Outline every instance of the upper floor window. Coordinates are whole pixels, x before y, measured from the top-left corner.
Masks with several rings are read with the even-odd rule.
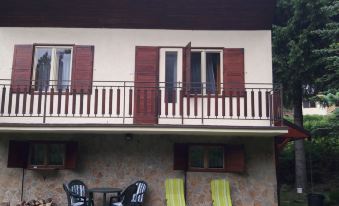
[[[48,90],[51,85],[55,85],[57,90],[64,90],[69,87],[71,79],[72,63],[72,57],[73,47],[61,46],[35,46],[34,56],[33,81],[35,86],[35,90]]]
[[[221,51],[217,50],[199,50],[193,49],[191,53],[191,88],[192,92],[201,93],[215,93],[220,91],[221,76],[222,72],[221,65]]]
[[[176,94],[177,80],[177,61],[178,55],[176,51],[166,51],[165,54],[165,94],[167,98],[167,102],[171,103],[175,103],[176,101],[176,97],[175,99]]]
[[[62,46],[56,45],[43,45],[26,44],[22,45],[14,45],[13,65],[12,69],[11,90],[16,93],[27,92],[34,90],[49,91],[53,84],[53,89],[61,92],[67,89],[73,93],[82,93],[87,94],[92,92],[94,53],[94,46],[88,45],[66,45]]]

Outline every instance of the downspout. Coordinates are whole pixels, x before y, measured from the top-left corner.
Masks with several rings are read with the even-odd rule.
[[[25,168],[22,168],[22,173],[21,188],[21,196],[20,200],[22,203],[23,199],[24,187],[24,182],[25,172]]]

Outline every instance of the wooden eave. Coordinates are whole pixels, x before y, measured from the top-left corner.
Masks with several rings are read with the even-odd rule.
[[[275,0],[185,0],[121,0],[61,0],[57,1],[43,0],[5,0],[1,2],[0,11],[0,27],[61,27],[84,28],[125,28],[148,29],[177,29],[200,30],[270,30],[272,25]]]
[[[289,121],[284,119],[282,122],[282,125],[277,125],[280,126],[284,126],[288,128],[288,133],[281,135],[277,136],[276,139],[276,143],[279,150],[282,150],[283,148],[288,142],[300,139],[310,139],[311,137],[311,136],[310,132],[301,127],[298,126]]]

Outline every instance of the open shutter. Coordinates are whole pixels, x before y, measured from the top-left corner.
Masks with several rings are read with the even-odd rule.
[[[93,70],[94,50],[94,46],[83,46],[75,45],[73,51],[73,58],[72,79],[72,91],[79,93],[80,93],[82,89],[84,93],[91,93],[92,88],[93,74]]]
[[[160,99],[158,95],[159,64],[159,47],[152,47],[136,46],[135,73],[135,80],[134,103],[134,124],[158,124],[158,103],[157,99]]]
[[[233,94],[235,96],[238,91],[242,93],[243,92],[245,88],[244,69],[244,49],[242,48],[225,48],[223,51],[223,81],[225,92],[228,96],[229,95],[231,90]]]
[[[189,93],[190,89],[191,81],[191,42],[189,42],[185,48],[183,50],[183,91],[186,91],[184,92]]]
[[[244,146],[242,145],[230,145],[226,146],[226,168],[225,168],[227,172],[244,172],[245,170],[245,153]]]
[[[29,147],[29,143],[24,141],[10,141],[9,143],[8,158],[7,167],[10,168],[25,168],[27,167],[28,153]]]
[[[77,158],[78,150],[78,143],[76,142],[71,141],[66,143],[65,163],[65,169],[75,169],[76,167]]]
[[[28,91],[30,87],[31,83],[32,68],[33,56],[33,45],[15,45],[14,49],[13,64],[12,71],[11,86],[12,92],[19,92]]]
[[[173,169],[176,170],[182,170],[187,171],[188,165],[188,145],[186,144],[181,144],[177,143],[175,144],[174,145],[174,150],[173,148],[174,157],[173,162],[174,160]]]

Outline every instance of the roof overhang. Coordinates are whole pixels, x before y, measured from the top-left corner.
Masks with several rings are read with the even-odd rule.
[[[290,122],[284,119],[280,125],[280,126],[284,126],[288,128],[288,133],[282,135],[278,135],[276,138],[276,143],[279,150],[282,150],[284,147],[288,142],[297,140],[302,139],[310,139],[311,137],[311,136],[310,132],[301,127],[297,126],[297,125]]]
[[[287,134],[288,128],[286,127],[277,127],[255,126],[251,127],[241,126],[197,126],[175,125],[103,125],[79,124],[73,125],[51,124],[0,124],[0,133],[79,133],[112,134],[124,134],[128,133],[133,134],[165,134],[188,135],[198,135],[221,136],[238,136],[261,137],[273,137],[279,135]]]
[[[276,0],[212,0],[208,1],[204,0],[191,0],[186,1],[180,0],[115,0],[106,1],[84,0],[79,1],[61,0],[56,1],[36,0],[5,0],[1,2],[0,11],[0,27],[72,27],[79,28],[114,28],[171,29],[208,30],[270,30],[271,28]]]

